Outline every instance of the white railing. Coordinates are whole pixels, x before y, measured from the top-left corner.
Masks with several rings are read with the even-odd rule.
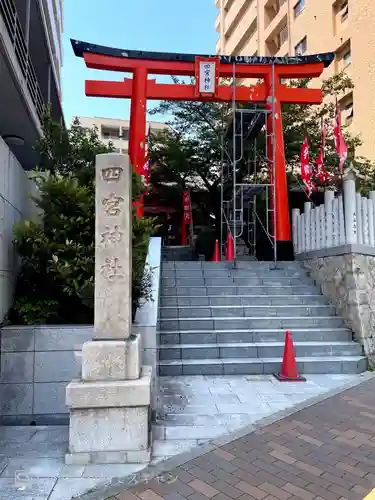
[[[36,184],[30,180],[24,170],[3,140],[0,136],[0,322],[2,321],[12,303],[14,285],[17,277],[18,267],[18,261],[13,243],[13,228],[15,223],[27,218],[34,218],[37,214],[35,205],[29,198],[29,193],[36,194]]]
[[[36,109],[39,119],[42,120],[45,109],[45,104],[31,60],[30,56],[29,56],[24,34],[22,28],[13,0],[0,0],[0,14],[3,18],[10,39],[14,49],[17,60],[24,78],[33,103]]]
[[[356,191],[354,179],[350,178],[344,181],[344,195],[336,196],[333,191],[326,191],[324,195],[324,204],[313,208],[311,201],[304,204],[304,213],[300,213],[300,209],[293,209],[293,242],[295,254],[300,254],[317,250],[326,249],[348,244],[361,244],[375,248],[375,191],[370,192],[368,197],[364,197]]]

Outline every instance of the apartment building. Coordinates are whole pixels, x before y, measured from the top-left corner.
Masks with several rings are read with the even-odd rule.
[[[215,25],[219,36],[216,48],[217,54],[228,55],[239,55],[280,56],[329,52],[335,52],[336,60],[323,74],[324,79],[344,69],[354,81],[355,89],[341,96],[340,103],[343,114],[343,123],[348,124],[351,133],[360,134],[364,145],[356,150],[356,155],[363,155],[375,161],[375,0],[216,0],[216,6],[219,10]]]
[[[125,154],[128,152],[130,120],[126,120],[98,117],[82,117],[78,117],[80,124],[84,127],[90,128],[97,127],[100,139],[106,144],[112,143],[116,149],[116,152]],[[151,133],[168,127],[165,123],[157,122],[147,122],[146,134],[148,132],[148,128],[150,124]]]
[[[0,0],[0,136],[24,169],[28,170],[36,166],[38,159],[33,147],[41,132],[41,119],[47,103],[51,105],[52,115],[57,120],[63,119],[61,100],[62,34],[63,30],[63,0]]]

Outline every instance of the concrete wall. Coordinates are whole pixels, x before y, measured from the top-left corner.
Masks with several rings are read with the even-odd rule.
[[[29,198],[29,192],[36,193],[36,185],[29,178],[17,160],[1,137],[0,138],[0,323],[12,304],[14,286],[18,271],[18,259],[15,253],[13,243],[13,228],[15,223],[20,221],[25,218],[30,218],[36,216],[35,205]]]
[[[366,355],[372,357],[375,353],[375,249],[361,245],[346,245],[340,247],[315,251],[298,256],[299,260],[303,260],[306,267],[314,279],[321,287],[322,292],[336,308],[337,313],[344,318],[348,326],[354,333],[356,340],[362,344]]]
[[[0,401],[1,406],[0,423],[9,424],[29,425],[33,421],[41,425],[57,423],[69,424],[68,408],[65,404],[65,388],[72,379],[80,377],[82,344],[93,338],[93,326],[66,325],[68,326],[20,326],[2,327],[1,332],[1,356]],[[153,409],[157,404],[157,393],[158,389],[156,372],[157,356],[157,339],[156,335],[158,315],[161,249],[161,238],[151,238],[146,263],[152,270],[152,301],[144,303],[137,312],[135,321],[133,325],[134,333],[140,333],[142,337],[143,363],[153,367]]]
[[[72,379],[80,376],[81,363],[80,358],[83,343],[92,339],[93,331],[93,326],[14,326],[1,328],[1,374],[0,383],[1,421],[5,424],[14,424],[27,425],[34,421],[40,424],[55,423],[68,423],[68,409],[65,404],[65,387]]]

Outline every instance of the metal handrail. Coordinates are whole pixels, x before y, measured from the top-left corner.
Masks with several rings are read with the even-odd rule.
[[[36,75],[28,50],[21,24],[13,0],[0,0],[0,13],[2,16],[14,49],[16,57],[20,67],[22,74],[25,79],[26,85],[40,121],[42,121],[46,107],[38,82]]]

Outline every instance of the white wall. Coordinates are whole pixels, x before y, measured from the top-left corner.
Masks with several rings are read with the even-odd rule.
[[[15,281],[17,277],[18,268],[17,264],[18,260],[14,250],[13,239],[13,229],[14,223],[26,218],[32,218],[35,214],[35,205],[29,198],[29,192],[36,193],[36,186],[27,176],[23,169],[0,136],[0,322],[2,321],[12,303],[13,293]]]

